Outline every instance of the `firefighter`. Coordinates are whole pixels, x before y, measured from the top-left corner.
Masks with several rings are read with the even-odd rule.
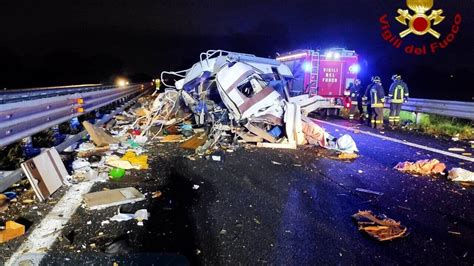
[[[368,126],[371,126],[372,110],[370,102],[366,96],[367,92],[373,84],[373,82],[374,76],[371,77],[371,82],[363,92],[362,94],[362,98],[363,104],[367,105],[366,109],[366,113],[364,116],[367,122]]]
[[[401,75],[396,74],[392,76],[393,82],[390,87],[389,93],[390,105],[390,109],[389,122],[390,126],[395,126],[399,125],[400,121],[400,112],[402,104],[407,101],[409,95],[409,91],[406,83],[402,81]]]
[[[378,129],[383,129],[383,111],[385,99],[385,95],[384,90],[382,86],[380,77],[376,76],[372,78],[372,84],[368,88],[365,94],[365,98],[368,100],[368,104],[370,104],[371,112],[371,117],[369,117],[371,126]]]
[[[359,113],[359,117],[362,118],[363,114],[362,98],[364,94],[364,92],[363,88],[359,79],[355,79],[353,85],[352,83],[349,89],[350,89],[350,95],[352,107],[351,105],[351,111],[349,117],[350,119],[354,119],[355,113],[356,113],[356,109],[357,107]]]
[[[349,85],[349,87],[345,90],[344,95],[349,97],[349,98],[351,102],[351,107],[349,110],[349,119],[352,120],[354,119],[355,113],[354,99],[355,95],[353,92],[354,87],[354,83],[351,82]]]

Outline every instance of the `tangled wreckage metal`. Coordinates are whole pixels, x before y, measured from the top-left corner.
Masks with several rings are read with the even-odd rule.
[[[247,54],[237,53],[220,50],[211,50],[200,54],[200,60],[189,69],[176,72],[162,72],[161,80],[166,88],[164,93],[159,94],[149,111],[135,122],[142,125],[142,135],[146,135],[152,126],[160,125],[159,131],[154,133],[153,138],[158,138],[158,134],[164,127],[181,123],[191,116],[197,128],[207,128],[207,140],[195,150],[200,156],[217,146],[232,146],[242,142],[249,143],[256,143],[258,147],[295,149],[298,145],[317,144],[322,147],[349,153],[357,152],[357,147],[349,134],[337,139],[330,135],[322,128],[313,122],[306,116],[311,112],[318,110],[326,103],[326,99],[317,95],[302,95],[291,98],[287,90],[293,78],[291,71],[287,66],[274,59],[262,58]],[[186,115],[186,109],[193,114]],[[173,79],[175,84],[167,84]],[[182,130],[187,127],[184,123]]]

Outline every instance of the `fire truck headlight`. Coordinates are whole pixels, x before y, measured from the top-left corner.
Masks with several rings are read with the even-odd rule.
[[[350,66],[349,69],[350,73],[354,74],[358,74],[360,71],[360,65],[358,64],[354,64]]]
[[[303,63],[302,67],[303,71],[307,72],[311,72],[312,70],[312,64],[310,62],[306,62],[304,63]]]

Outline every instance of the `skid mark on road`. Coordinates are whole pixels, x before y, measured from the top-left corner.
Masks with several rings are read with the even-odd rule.
[[[469,157],[454,153],[437,149],[414,143],[389,137],[374,133],[353,128],[344,126],[329,122],[316,119],[312,119],[319,123],[328,125],[347,130],[353,132],[357,129],[359,134],[364,134],[375,137],[385,140],[397,143],[416,148],[425,150],[436,153],[455,158],[471,162],[474,162],[474,158]]]

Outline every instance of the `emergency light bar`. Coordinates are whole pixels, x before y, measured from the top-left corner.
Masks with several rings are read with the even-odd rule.
[[[307,56],[307,53],[306,52],[302,53],[294,54],[282,56],[281,57],[277,57],[277,60],[280,61],[286,61],[296,59],[302,58]]]

